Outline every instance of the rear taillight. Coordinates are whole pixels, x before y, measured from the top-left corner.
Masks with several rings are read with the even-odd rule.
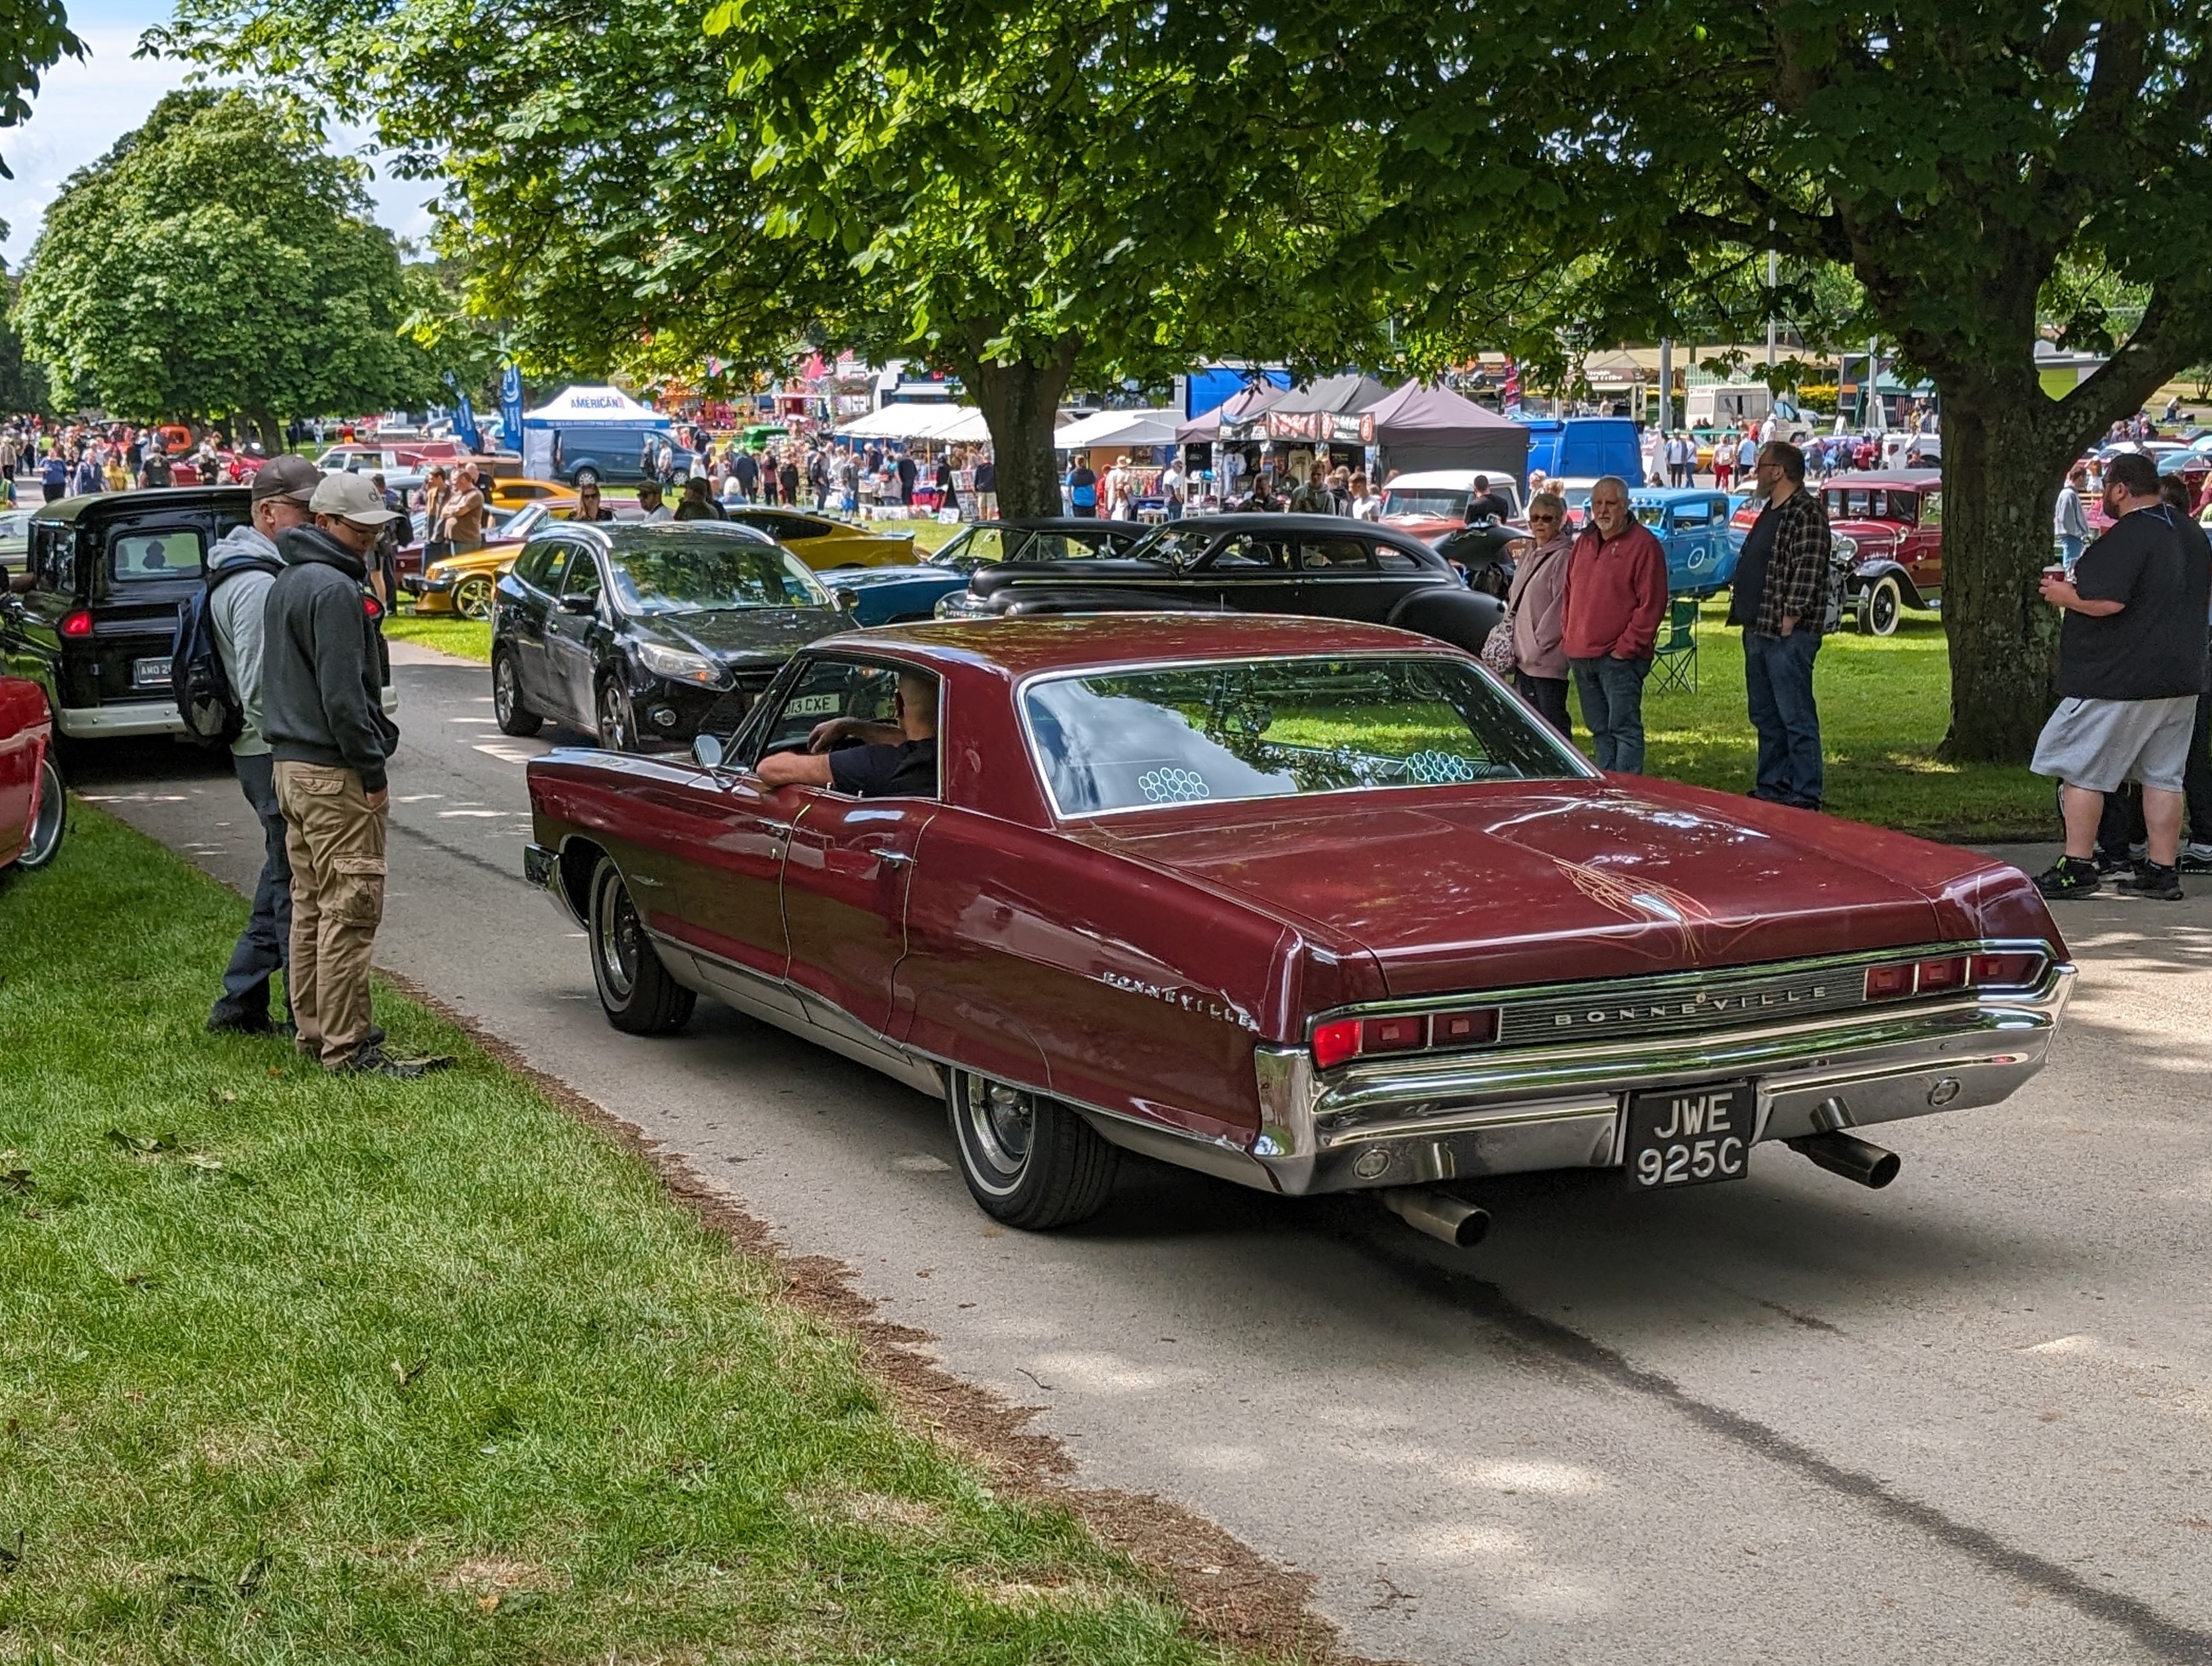
[[[1916,961],[1882,964],[1866,970],[1863,996],[1870,1001],[1950,993],[1971,988],[2027,988],[2040,979],[2048,958],[2039,952],[2030,951],[1932,958]]]
[[[374,595],[364,594],[362,599],[365,617],[373,622],[380,618],[384,611],[382,605]]]
[[[1498,1035],[1498,1009],[1489,1008],[1459,1008],[1362,1018],[1336,1018],[1315,1026],[1310,1046],[1316,1067],[1326,1070],[1355,1057],[1474,1047],[1493,1043]]]
[[[81,639],[91,637],[94,630],[94,619],[90,611],[81,609],[67,613],[60,621],[58,628],[60,635],[64,638]]]

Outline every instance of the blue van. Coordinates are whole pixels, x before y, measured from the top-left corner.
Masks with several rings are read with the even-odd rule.
[[[1636,423],[1629,418],[1590,416],[1559,419],[1522,419],[1528,435],[1528,470],[1569,479],[1589,480],[1603,475],[1616,475],[1634,485],[1643,479],[1643,462]]]
[[[590,483],[634,484],[660,476],[647,462],[665,448],[672,453],[675,482],[687,480],[696,464],[696,453],[675,445],[667,428],[645,424],[628,425],[592,423],[554,429],[551,442],[551,472],[556,479],[575,487]]]

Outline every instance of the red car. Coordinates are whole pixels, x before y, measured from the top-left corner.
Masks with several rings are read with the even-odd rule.
[[[527,766],[535,831],[524,865],[585,927],[594,981],[609,1020],[635,1034],[676,1030],[703,993],[945,1099],[966,1183],[985,1212],[1023,1228],[1066,1225],[1102,1206],[1124,1149],[1285,1195],[1371,1189],[1412,1223],[1460,1243],[1480,1234],[1481,1211],[1434,1188],[1454,1180],[1547,1169],[1613,1169],[1641,1190],[1744,1177],[1753,1144],[1782,1141],[1869,1185],[1887,1183],[1897,1158],[1845,1129],[2004,1099],[2040,1068],[2074,976],[2059,932],[2025,875],[1977,854],[1703,788],[1595,772],[1467,654],[1390,629],[1301,617],[1127,614],[900,625],[819,640],[683,759],[558,751]],[[847,763],[885,775],[900,757],[907,797],[765,785],[750,766],[836,720],[915,722],[933,701],[939,716],[933,789],[923,748]]]
[[[40,868],[52,860],[61,847],[65,829],[66,798],[54,748],[50,710],[43,690],[35,681],[0,675],[0,867]]]
[[[1941,471],[1929,468],[1833,475],[1819,484],[1832,535],[1852,544],[1856,566],[1847,582],[1846,605],[1861,630],[1881,637],[1893,635],[1905,607],[1933,609],[1939,605],[1942,584]],[[1739,552],[1763,505],[1753,497],[1741,506],[1730,520],[1729,538]]]

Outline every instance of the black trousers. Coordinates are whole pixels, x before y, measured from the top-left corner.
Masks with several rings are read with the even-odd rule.
[[[1561,737],[1572,741],[1568,698],[1569,678],[1536,678],[1517,671],[1513,674],[1516,689]]]
[[[2212,843],[2212,696],[2198,697],[2184,781],[2187,840],[2197,843]],[[2141,787],[2130,781],[2106,797],[2097,837],[2098,849],[2109,855],[2124,857],[2130,845],[2145,842],[2146,832]]]

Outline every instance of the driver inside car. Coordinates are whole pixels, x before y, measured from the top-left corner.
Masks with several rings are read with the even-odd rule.
[[[933,678],[902,672],[897,680],[896,726],[846,716],[830,719],[815,727],[809,735],[807,751],[776,752],[761,759],[756,773],[770,787],[802,783],[859,797],[933,797],[937,788],[937,686]]]

